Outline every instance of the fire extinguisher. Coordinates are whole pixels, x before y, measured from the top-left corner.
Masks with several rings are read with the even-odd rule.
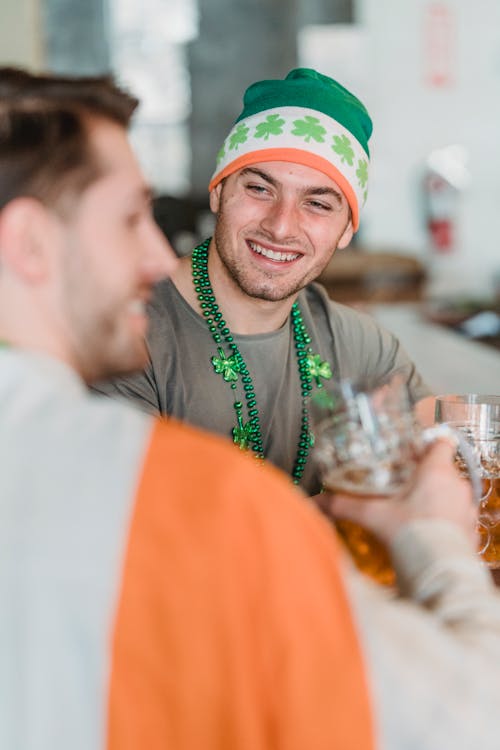
[[[427,207],[426,214],[426,224],[430,246],[435,251],[441,253],[448,253],[453,250],[455,243],[454,210],[455,198],[455,189],[441,176],[429,170],[425,177],[425,190]]]
[[[428,156],[424,179],[425,213],[426,228],[429,244],[432,250],[441,254],[453,253],[457,246],[457,226],[460,203],[460,193],[467,183],[469,175],[466,166],[466,153],[462,147],[454,145],[433,152]]]

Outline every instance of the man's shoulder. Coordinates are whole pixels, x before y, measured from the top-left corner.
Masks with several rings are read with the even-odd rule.
[[[252,453],[240,450],[228,440],[170,418],[156,421],[144,460],[137,495],[138,508],[150,518],[155,518],[152,528],[160,535],[163,528],[169,534],[172,527],[189,529],[189,539],[198,539],[198,547],[208,545],[208,555],[226,555],[229,542],[241,562],[241,547],[248,545],[251,567],[256,565],[255,546],[270,550],[287,566],[291,554],[304,558],[304,564],[311,565],[319,573],[329,575],[332,570],[323,558],[327,554],[336,568],[338,556],[336,541],[329,526],[299,488],[292,484],[289,477],[270,463],[256,458]],[[315,556],[322,558],[319,572],[314,561]]]
[[[288,500],[292,497],[302,497],[302,493],[294,486],[283,472],[271,464],[258,459],[252,452],[239,450],[229,439],[172,418],[155,420],[146,463],[147,470],[159,475],[163,474],[160,484],[168,485],[170,492],[174,485],[184,492],[206,492],[214,499],[218,498],[243,503],[243,498],[251,496],[258,505],[263,492],[268,497],[276,497],[276,494]]]
[[[205,324],[190,303],[184,288],[169,278],[163,280],[156,285],[150,302],[148,306],[148,311],[150,324],[148,338],[151,343],[156,334],[160,334],[163,341],[165,329],[167,329],[169,336],[181,326],[196,330],[202,322],[202,330],[205,330]]]
[[[319,282],[313,282],[304,289],[299,298],[299,304],[302,302],[306,305],[314,319],[317,320],[322,318],[336,329],[375,329],[379,327],[374,318],[367,312],[358,308],[341,303],[334,300],[329,296],[325,288]]]
[[[115,398],[110,398],[106,395],[89,389],[80,401],[73,404],[73,412],[61,417],[68,424],[78,424],[78,441],[84,451],[86,445],[93,447],[89,454],[100,455],[100,460],[114,462],[127,461],[126,457],[138,456],[143,453],[154,425],[154,418],[120,395]]]
[[[170,456],[182,457],[189,461],[194,468],[196,464],[196,471],[200,471],[200,466],[205,465],[201,472],[206,470],[211,474],[219,474],[223,475],[229,472],[249,471],[253,473],[259,467],[261,462],[256,459],[251,452],[239,450],[229,439],[172,417],[158,418],[154,420],[154,432],[152,440],[160,450],[167,450]],[[269,470],[273,475],[285,478],[280,471],[269,465]],[[268,468],[264,474],[269,475]]]
[[[149,311],[152,317],[156,316],[160,317],[169,312],[172,306],[174,298],[176,294],[176,290],[174,285],[170,278],[166,278],[159,282],[155,285],[153,294],[149,306]]]

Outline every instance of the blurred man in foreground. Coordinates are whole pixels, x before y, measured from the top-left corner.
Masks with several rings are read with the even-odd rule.
[[[148,189],[126,139],[126,127],[137,102],[105,79],[64,80],[4,69],[0,72],[0,401],[0,747],[13,750],[177,749],[362,750],[374,748],[433,750],[497,747],[499,702],[494,665],[500,658],[500,603],[485,572],[477,564],[469,537],[474,518],[467,487],[451,467],[451,447],[441,443],[424,459],[415,487],[406,501],[377,504],[364,520],[391,546],[399,579],[400,599],[392,600],[362,579],[341,560],[330,528],[273,467],[261,467],[220,440],[174,422],[159,423],[123,404],[87,393],[86,382],[144,364],[145,307],[154,282],[172,272],[176,261],[151,218]],[[338,498],[334,511],[355,516],[368,508]]]

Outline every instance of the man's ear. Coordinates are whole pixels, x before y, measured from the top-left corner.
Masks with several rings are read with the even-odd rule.
[[[219,182],[216,186],[210,193],[209,200],[210,208],[213,213],[217,214],[220,204],[220,199],[222,188],[222,182]]]
[[[352,219],[349,219],[349,221],[337,244],[337,249],[344,249],[348,246],[352,239],[354,233],[353,230]]]
[[[0,264],[17,275],[35,283],[45,278],[50,267],[51,249],[54,239],[54,214],[36,199],[25,197],[21,197],[11,200],[0,212]]]

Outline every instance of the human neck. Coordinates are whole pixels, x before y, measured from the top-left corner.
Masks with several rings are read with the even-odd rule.
[[[212,239],[209,252],[208,267],[210,282],[217,302],[231,331],[236,334],[247,335],[269,333],[282,327],[289,315],[296,296],[276,301],[265,300],[252,297],[243,292],[229,275],[215,251],[214,243]],[[177,272],[173,278],[176,288],[196,312],[200,313],[200,303],[194,288],[191,270],[191,258],[182,259]]]
[[[61,344],[61,340],[57,333],[57,327],[49,325],[48,316],[45,309],[42,305],[31,305],[27,298],[11,295],[6,292],[3,296],[0,292],[0,342],[13,347],[39,353],[60,361],[69,366],[79,374],[77,364],[72,361],[68,351]]]

